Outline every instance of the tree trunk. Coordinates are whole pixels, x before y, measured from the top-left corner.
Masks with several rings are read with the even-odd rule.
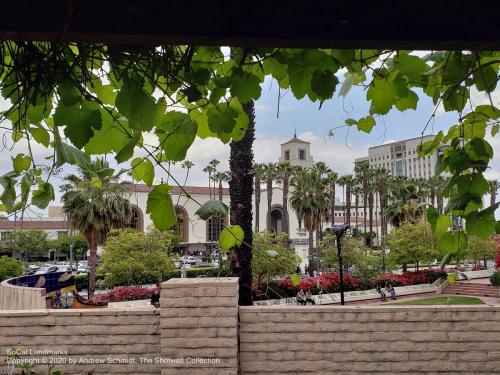
[[[221,201],[223,200],[223,192],[222,181],[219,181],[218,192],[220,202]]]
[[[283,231],[287,233],[288,237],[290,237],[289,225],[288,210],[288,204],[289,182],[289,177],[287,172],[285,172],[283,179],[283,217],[282,219]]]
[[[89,243],[89,251],[88,264],[89,268],[88,277],[88,295],[89,297],[94,294],[96,283],[96,277],[97,255],[97,245],[95,242],[91,241]]]
[[[355,225],[356,229],[358,225],[358,211],[359,199],[359,195],[357,191],[355,194]]]
[[[373,204],[374,199],[373,192],[370,192],[369,195],[369,232],[370,244],[370,248],[373,248],[372,231],[373,233]]]
[[[272,179],[268,178],[267,181],[267,210],[266,223],[267,231],[270,232],[271,230],[271,217],[272,197],[273,192],[272,189]]]
[[[255,193],[255,211],[256,215],[255,222],[255,226],[256,232],[260,232],[260,222],[259,218],[260,214],[260,195],[261,197],[260,190],[260,178],[256,176],[255,177],[255,184],[254,189]]]
[[[363,194],[363,215],[364,231],[366,237],[367,225],[367,194],[365,191]]]
[[[232,179],[229,181],[230,193],[231,224],[236,224],[241,226],[244,232],[244,243],[234,251],[234,255],[231,259],[230,269],[233,276],[239,277],[239,305],[252,305],[252,295],[251,291],[252,279],[252,227],[253,223],[252,210],[253,182],[252,166],[253,164],[253,153],[252,149],[255,132],[255,120],[254,103],[250,102],[243,105],[244,110],[249,118],[249,122],[247,131],[244,137],[239,141],[230,143],[230,158],[229,162]]]
[[[309,255],[310,259],[309,266],[309,273],[311,277],[314,275],[313,272],[313,236],[314,232],[311,228],[309,231]]]
[[[346,204],[347,218],[346,223],[350,225],[351,211],[351,188],[350,184],[347,184],[346,187]]]
[[[335,183],[332,183],[332,193],[331,191],[332,197],[332,205],[331,210],[332,222],[332,226],[335,225],[335,207],[336,201],[335,203],[336,195],[336,190],[335,192],[336,187]]]

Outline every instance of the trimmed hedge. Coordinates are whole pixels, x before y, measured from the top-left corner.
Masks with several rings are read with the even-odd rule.
[[[217,267],[199,267],[197,268],[193,268],[187,269],[187,278],[208,277],[225,277],[229,275],[229,269],[225,267],[221,269]],[[76,285],[77,290],[87,289],[88,283],[88,273],[81,273],[76,275],[75,279]],[[181,269],[175,269],[175,270],[163,276],[163,281],[166,281],[172,278],[181,278]],[[155,279],[146,279],[140,284],[145,285],[152,284],[156,284],[157,280]],[[100,281],[105,279],[105,274],[96,273],[96,282],[98,285]]]

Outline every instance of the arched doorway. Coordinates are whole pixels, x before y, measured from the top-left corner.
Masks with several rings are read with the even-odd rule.
[[[277,234],[282,233],[284,230],[284,213],[283,209],[281,205],[273,205],[271,209],[271,229]]]
[[[131,217],[129,222],[126,226],[126,227],[135,229],[139,231],[144,231],[144,223],[143,214],[141,210],[138,206],[134,205],[131,205]]]
[[[189,217],[187,212],[185,208],[181,206],[176,206],[175,209],[176,210],[177,222],[173,229],[175,233],[179,236],[181,243],[185,243],[189,242]]]

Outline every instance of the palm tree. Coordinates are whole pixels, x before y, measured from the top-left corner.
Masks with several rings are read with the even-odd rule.
[[[327,191],[328,180],[322,177],[318,172],[313,169],[307,169],[295,174],[291,181],[291,185],[293,188],[290,201],[291,205],[296,212],[298,217],[302,219],[305,228],[309,234],[309,253],[311,257],[313,253],[313,236],[315,231],[319,228],[322,218],[326,216],[331,205],[330,200],[330,195]],[[312,265],[309,264],[310,275],[312,275]]]
[[[254,163],[252,169],[254,174],[254,178],[255,210],[255,229],[258,233],[260,230],[260,212],[261,190],[261,184],[264,177],[264,167],[262,164]]]
[[[187,183],[188,179],[190,170],[194,167],[194,163],[188,160],[186,160],[182,162],[181,167],[184,169],[186,169],[186,174],[184,183],[184,187]]]
[[[89,295],[93,294],[95,287],[95,279],[97,260],[97,247],[103,245],[112,227],[120,227],[126,225],[130,220],[132,212],[130,202],[122,196],[130,190],[129,183],[119,182],[121,172],[115,175],[113,170],[102,158],[88,163],[85,167],[80,167],[77,175],[70,175],[65,178],[65,184],[61,187],[63,207],[63,211],[66,215],[73,228],[79,231],[87,241],[90,253],[88,258],[89,268]]]
[[[351,189],[353,194],[354,194],[355,200],[355,225],[357,229],[358,224],[359,210],[358,211],[359,205],[359,198],[361,191],[361,187],[360,183],[358,179],[355,179]]]
[[[190,170],[194,167],[194,163],[188,160],[186,160],[180,164],[183,169],[186,169],[186,174],[183,186],[186,186],[189,176],[189,174]],[[181,198],[181,194],[179,194],[178,197],[177,202],[177,204],[178,206]]]
[[[229,172],[224,172],[218,171],[213,174],[212,179],[214,182],[214,187],[217,182],[218,186],[218,192],[219,200],[222,201],[223,197],[223,184],[224,182],[228,182],[230,177]]]
[[[335,212],[336,188],[336,184],[338,180],[338,175],[336,172],[332,171],[327,175],[328,185],[328,190],[330,195],[331,209],[330,218],[331,216],[332,225],[335,225]]]
[[[422,212],[418,205],[420,197],[417,186],[413,180],[402,177],[397,177],[391,180],[389,198],[390,202],[387,207],[387,216],[393,226],[398,227],[402,224],[409,223],[415,223]]]
[[[351,213],[351,199],[352,201],[351,192],[352,186],[354,183],[354,177],[351,175],[346,175],[341,178],[343,181],[344,186],[345,184],[345,202],[346,212],[347,216],[346,223],[350,225]]]
[[[289,186],[290,178],[293,173],[294,169],[288,162],[278,163],[276,171],[277,173],[277,179],[282,182],[283,200],[283,227],[285,232],[289,235],[290,233],[288,211],[288,206]]]
[[[272,184],[276,177],[276,163],[269,163],[264,166],[264,174],[266,181],[266,188],[267,202],[266,229],[267,231],[271,231],[271,212],[272,202],[273,188]]]
[[[368,163],[360,163],[355,166],[355,173],[361,184],[362,193],[363,197],[363,211],[364,231],[366,234],[367,224],[367,207],[369,191],[369,181],[371,173],[371,170]]]
[[[251,291],[252,279],[252,258],[253,214],[252,210],[253,180],[252,168],[253,164],[253,153],[252,148],[255,135],[255,116],[254,101],[243,104],[243,109],[249,119],[248,127],[245,134],[241,140],[230,142],[230,157],[229,161],[231,178],[229,182],[231,220],[231,224],[237,224],[244,230],[244,240],[242,244],[233,251],[230,264],[231,274],[233,276],[239,277],[239,305],[252,305],[252,295]]]
[[[377,218],[380,222],[380,235],[382,241],[387,234],[387,229],[385,215],[385,211],[387,206],[388,200],[388,196],[387,187],[389,179],[388,171],[383,167],[375,170],[374,174],[375,176],[375,186],[378,197],[380,211],[378,216],[377,214]]]
[[[343,202],[342,211],[343,209],[344,222],[345,222],[346,212],[346,208],[345,189],[345,184],[346,186],[345,176],[341,176],[343,177],[338,178],[337,182],[340,187],[341,185],[342,189],[342,198]]]
[[[489,180],[488,182],[489,186],[490,200],[490,205],[493,206],[496,202],[496,198],[497,192],[500,188],[500,181],[496,180]]]

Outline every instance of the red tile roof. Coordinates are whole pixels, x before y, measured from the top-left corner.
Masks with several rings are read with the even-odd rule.
[[[282,145],[290,144],[291,143],[297,143],[310,144],[310,142],[304,141],[296,137],[293,137],[293,138],[286,142],[281,144]]]
[[[184,190],[191,194],[208,195],[210,194],[210,190],[208,187],[188,186],[184,186]],[[148,193],[151,189],[147,185],[141,184],[131,184],[131,188],[133,192],[141,192]],[[172,194],[184,194],[180,187],[176,186],[172,186],[172,191],[171,189]],[[229,195],[229,188],[223,188],[223,195]],[[214,188],[216,189],[212,188],[212,195],[215,191],[215,196],[218,196],[218,187]]]
[[[2,220],[0,223],[0,230],[10,229],[34,229],[57,230],[68,230],[68,223],[65,221],[41,220],[32,221],[28,220],[20,221],[14,221]]]

